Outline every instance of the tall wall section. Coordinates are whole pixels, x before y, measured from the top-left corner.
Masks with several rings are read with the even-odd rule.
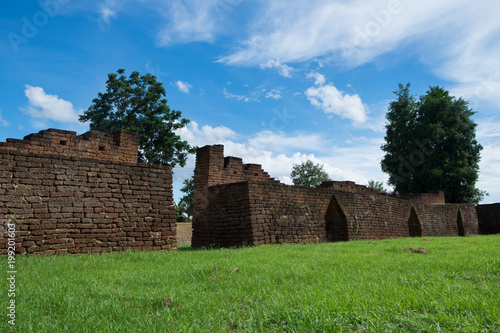
[[[25,136],[23,140],[15,139],[7,139],[6,142],[0,142],[0,148],[3,151],[18,152],[29,152],[39,155],[47,154],[52,155],[69,156],[92,159],[131,163],[137,163],[138,148],[139,140],[136,134],[122,130],[112,134],[95,131],[90,131],[78,136],[77,137],[76,132],[54,129],[49,129]]]
[[[479,226],[481,234],[496,234],[500,233],[500,202],[495,204],[491,204],[479,205],[476,208],[479,221]]]
[[[453,236],[477,234],[477,218],[474,205],[464,204],[444,204],[444,192],[427,193],[420,195],[395,196],[378,193],[366,187],[349,182],[326,182],[315,188],[285,185],[268,178],[264,180],[240,177],[235,183],[231,178],[233,174],[223,166],[221,146],[216,146],[218,154],[207,157],[199,154],[195,174],[195,189],[207,189],[204,197],[205,208],[193,222],[193,231],[199,238],[193,237],[193,246],[236,246],[244,244],[256,245],[274,243],[299,243],[354,240],[359,239],[377,239],[416,236]],[[198,160],[204,161],[211,160],[213,165],[218,166],[209,181],[197,185]],[[203,147],[202,153],[210,152],[214,146]],[[263,173],[254,173],[255,178]]]
[[[276,182],[257,164],[243,164],[242,159],[235,157],[224,157],[224,145],[211,145],[198,148],[196,156],[196,165],[194,173],[193,216],[193,226],[192,247],[210,247],[214,238],[214,229],[207,211],[209,204],[209,197],[216,198],[218,194],[219,190],[215,189],[209,195],[209,187],[216,185],[220,185],[252,180],[255,181]],[[217,202],[222,199],[216,199]]]
[[[77,136],[72,132],[52,129],[28,136],[23,140],[10,140],[0,144],[0,218],[2,231],[0,241],[0,254],[6,254],[8,235],[5,231],[8,223],[15,223],[16,253],[33,253],[50,254],[99,252],[132,250],[176,250],[176,225],[173,207],[171,167],[151,166],[137,163],[138,138],[135,134],[123,131],[113,134],[90,132]]]

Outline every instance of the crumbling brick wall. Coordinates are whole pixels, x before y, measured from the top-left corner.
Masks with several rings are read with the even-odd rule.
[[[479,227],[481,234],[496,234],[500,233],[500,202],[495,204],[491,204],[477,205],[476,209],[479,221]]]
[[[137,163],[138,138],[135,134],[123,131],[113,134],[89,132],[77,137],[73,131],[49,130],[27,137],[23,140],[10,140],[0,144],[0,214],[4,230],[6,223],[16,223],[16,252],[21,253],[38,253],[47,254],[78,253],[135,250],[167,250],[176,249],[176,226],[172,193],[172,173],[170,167],[144,165]],[[7,235],[3,231],[0,240],[0,254],[6,254]]]
[[[194,172],[193,215],[193,225],[192,246],[210,246],[210,241],[213,229],[210,225],[209,218],[207,215],[207,211],[209,204],[209,186],[235,183],[249,180],[275,182],[258,164],[243,164],[242,159],[235,157],[224,157],[224,149],[223,145],[210,145],[197,149],[196,158],[196,166]],[[214,198],[214,192],[210,195]]]
[[[118,162],[135,163],[137,162],[139,140],[137,134],[123,130],[112,134],[95,131],[90,131],[78,136],[77,137],[76,132],[54,129],[49,129],[25,136],[23,140],[15,139],[7,139],[6,142],[0,142],[0,148],[3,151],[18,152],[31,152],[37,155],[49,154],[53,155],[68,156]]]
[[[260,177],[265,173],[258,167],[258,172],[240,177],[235,177],[223,162],[222,146],[206,146],[199,150],[195,172],[195,195],[205,205],[196,207],[198,211],[193,220],[193,247],[253,245],[288,242],[293,243],[336,241],[344,241],[358,239],[377,239],[416,236],[452,236],[477,234],[477,218],[474,205],[462,204],[444,205],[444,193],[440,192],[418,195],[396,196],[378,193],[366,187],[349,182],[326,182],[315,188],[281,184],[268,177]],[[205,177],[199,177],[203,171]]]

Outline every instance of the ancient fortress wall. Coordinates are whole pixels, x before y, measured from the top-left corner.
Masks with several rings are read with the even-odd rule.
[[[500,203],[491,204],[479,205],[476,208],[479,221],[479,226],[481,234],[496,234],[500,233]]]
[[[214,238],[215,229],[212,220],[212,215],[208,214],[209,204],[209,197],[213,198],[218,195],[218,189],[214,188],[209,193],[209,188],[215,185],[230,184],[245,181],[253,180],[275,182],[267,173],[263,171],[260,165],[254,164],[243,164],[242,159],[234,157],[224,157],[224,149],[223,145],[212,145],[198,148],[196,156],[196,165],[194,173],[193,214],[193,228],[192,245],[202,244],[208,246]],[[219,200],[226,202],[228,206],[222,209],[229,210],[233,209],[238,216],[249,216],[249,212],[245,213],[244,196],[248,191],[242,190],[235,190],[235,199],[231,198],[232,192],[230,191],[225,194],[227,198],[223,195]],[[222,229],[218,226],[219,235],[228,232],[230,232],[226,235],[235,234],[228,228]],[[239,226],[234,228],[240,229],[243,227]]]
[[[300,243],[334,241],[344,241],[358,239],[377,239],[416,236],[448,236],[471,235],[478,233],[478,223],[474,205],[466,204],[444,204],[444,193],[440,192],[417,195],[394,196],[377,193],[367,187],[348,182],[326,182],[315,188],[281,184],[268,176],[258,165],[251,165],[251,169],[240,160],[233,157],[223,157],[223,146],[206,146],[198,150],[194,184],[195,212],[193,223],[193,238],[192,245],[196,247],[252,245],[275,243]]]
[[[76,132],[54,129],[49,129],[28,135],[21,140],[17,139],[7,139],[6,142],[0,142],[0,149],[4,152],[8,151],[14,153],[18,152],[33,153],[38,156],[43,155],[56,155],[79,158],[84,158],[105,161],[132,163],[137,163],[138,148],[139,142],[138,136],[133,133],[122,130],[113,134],[95,131],[90,131],[78,136],[77,137]]]
[[[176,225],[173,207],[171,168],[167,167],[137,164],[138,138],[136,134],[124,131],[113,134],[92,131],[78,136],[73,132],[50,129],[29,135],[22,140],[9,139],[4,143],[0,143],[0,217],[1,223],[0,254],[6,254],[8,235],[5,231],[8,223],[15,224],[16,252],[50,254],[99,252],[132,250],[176,250]]]

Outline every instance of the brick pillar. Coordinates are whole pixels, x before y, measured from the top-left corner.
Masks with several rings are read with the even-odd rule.
[[[208,187],[222,182],[222,173],[224,166],[223,145],[209,145],[197,149],[196,158],[196,165],[194,173],[193,209],[193,219],[192,223],[193,227],[192,246],[197,247],[210,246],[211,231],[209,224],[209,218],[206,213],[208,205]]]
[[[121,161],[131,163],[136,163],[138,155],[139,139],[138,135],[134,132],[130,132],[123,129],[114,133],[113,134],[114,138],[114,142],[118,147],[120,155],[124,156]]]

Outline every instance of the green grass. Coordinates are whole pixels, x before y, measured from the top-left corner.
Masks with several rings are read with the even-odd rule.
[[[1,332],[279,332],[481,332],[500,332],[500,235],[460,238],[415,238],[306,245],[274,245],[236,249],[194,250],[184,246],[177,252],[132,252],[74,256],[17,256],[16,326],[13,330],[2,313]],[[8,287],[3,269],[1,287],[1,307],[6,314]],[[429,255],[408,252],[409,247],[425,247]]]

